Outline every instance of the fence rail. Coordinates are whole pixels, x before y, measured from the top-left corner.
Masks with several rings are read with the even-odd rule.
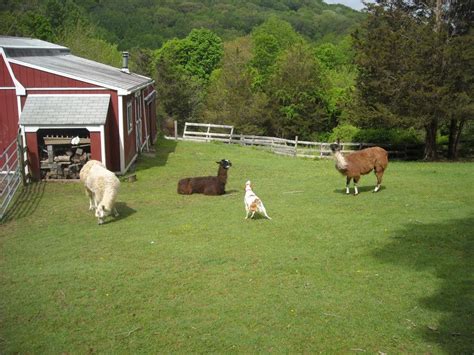
[[[2,219],[7,208],[14,195],[21,183],[21,172],[20,155],[18,149],[18,140],[14,139],[2,153],[0,156],[0,220]]]
[[[293,140],[275,137],[237,134],[234,133],[234,127],[229,125],[206,124],[198,123],[186,122],[185,125],[182,138],[177,137],[177,131],[175,128],[175,137],[165,137],[169,139],[178,139],[205,142],[218,141],[246,146],[255,146],[272,151],[276,154],[308,158],[329,158],[331,154],[329,143],[323,142],[301,141],[296,136]],[[377,144],[388,151],[390,157],[403,160],[414,160],[422,158],[422,150],[423,146],[419,144],[404,144],[400,145],[388,144]],[[343,153],[347,153],[352,151],[374,146],[374,144],[368,143],[341,143]]]

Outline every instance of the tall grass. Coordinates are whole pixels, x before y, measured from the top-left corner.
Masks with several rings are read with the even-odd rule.
[[[119,217],[99,227],[80,184],[38,183],[19,193],[0,230],[0,352],[5,353],[150,353],[191,352],[244,353],[269,352],[470,353],[473,349],[473,268],[474,192],[471,188],[474,164],[391,162],[385,174],[382,191],[372,194],[375,178],[372,174],[361,178],[359,197],[345,196],[344,191],[345,180],[334,168],[334,163],[276,156],[256,149],[217,144],[159,141],[155,157],[142,157],[137,166],[137,182],[123,182],[118,200]],[[217,161],[223,158],[232,160],[226,195],[214,197],[200,195],[182,196],[176,193],[177,182],[181,177],[217,174]],[[247,179],[252,180],[255,192],[260,196],[273,220],[244,220],[243,188]]]

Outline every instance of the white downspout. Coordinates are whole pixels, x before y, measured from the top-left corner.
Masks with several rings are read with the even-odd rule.
[[[106,166],[107,166],[106,162],[107,162],[106,158],[105,139],[105,126],[103,125],[100,126],[101,145],[101,157],[102,163]]]
[[[120,165],[120,172],[122,175],[125,171],[125,163],[124,130],[124,125],[123,104],[123,96],[119,94],[118,99],[118,113],[119,135]]]

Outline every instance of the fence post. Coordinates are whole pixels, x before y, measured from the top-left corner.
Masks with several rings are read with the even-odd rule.
[[[232,126],[229,138],[229,144],[232,143],[233,135],[234,127]]]
[[[22,142],[22,138],[21,134],[18,134],[17,139],[17,151],[19,168],[21,176],[23,186],[26,186],[26,178],[25,169],[24,154]]]
[[[298,140],[298,136],[295,136],[295,140],[294,153],[295,158],[297,155],[297,150]]]
[[[175,140],[178,140],[178,129],[177,120],[174,120],[174,132]]]

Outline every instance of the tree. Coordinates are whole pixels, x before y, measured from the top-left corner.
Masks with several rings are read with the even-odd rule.
[[[289,48],[277,61],[275,70],[270,78],[267,90],[272,106],[272,132],[278,136],[289,138],[297,135],[302,138],[309,139],[312,133],[325,131],[329,129],[328,117],[324,97],[327,89],[326,82],[318,62],[308,46],[301,43],[297,43]]]
[[[357,84],[358,95],[374,119],[379,122],[383,121],[382,114],[389,111],[385,124],[389,126],[402,123],[406,126],[414,126],[423,127],[425,131],[425,159],[437,159],[437,150],[436,139],[440,125],[446,124],[455,112],[465,112],[452,107],[453,97],[472,97],[472,74],[464,75],[462,80],[465,84],[454,83],[452,77],[460,77],[463,72],[472,72],[459,54],[455,39],[462,35],[464,44],[469,48],[473,46],[472,36],[467,36],[471,22],[465,20],[472,15],[472,9],[465,9],[465,2],[454,0],[405,1],[401,0],[377,0],[376,5],[369,5],[367,21],[355,35],[356,60],[360,71]],[[461,99],[456,102],[466,108],[473,104]],[[459,129],[460,125],[452,125],[453,129]],[[395,116],[398,121],[392,121]]]
[[[254,71],[255,81],[254,86],[258,88],[262,89],[274,68],[274,64],[280,54],[294,44],[299,43],[303,43],[303,38],[297,34],[288,22],[279,19],[275,17],[271,17],[261,25],[254,29],[251,36],[252,44],[253,57],[250,64]]]
[[[264,134],[266,123],[266,107],[268,103],[268,99],[265,93],[253,90],[252,87],[253,78],[249,67],[249,63],[252,57],[251,50],[251,43],[249,37],[242,37],[225,44],[224,55],[221,68],[214,73],[212,77],[202,115],[202,119],[206,122],[234,125],[238,132],[246,134]]]
[[[175,39],[168,41],[157,51],[154,66],[156,70],[156,84],[158,96],[158,112],[162,119],[175,119],[181,124],[190,119],[197,120],[196,114],[200,108],[211,74],[220,62],[223,54],[223,48],[221,39],[211,31],[203,29],[193,31],[183,40]]]

